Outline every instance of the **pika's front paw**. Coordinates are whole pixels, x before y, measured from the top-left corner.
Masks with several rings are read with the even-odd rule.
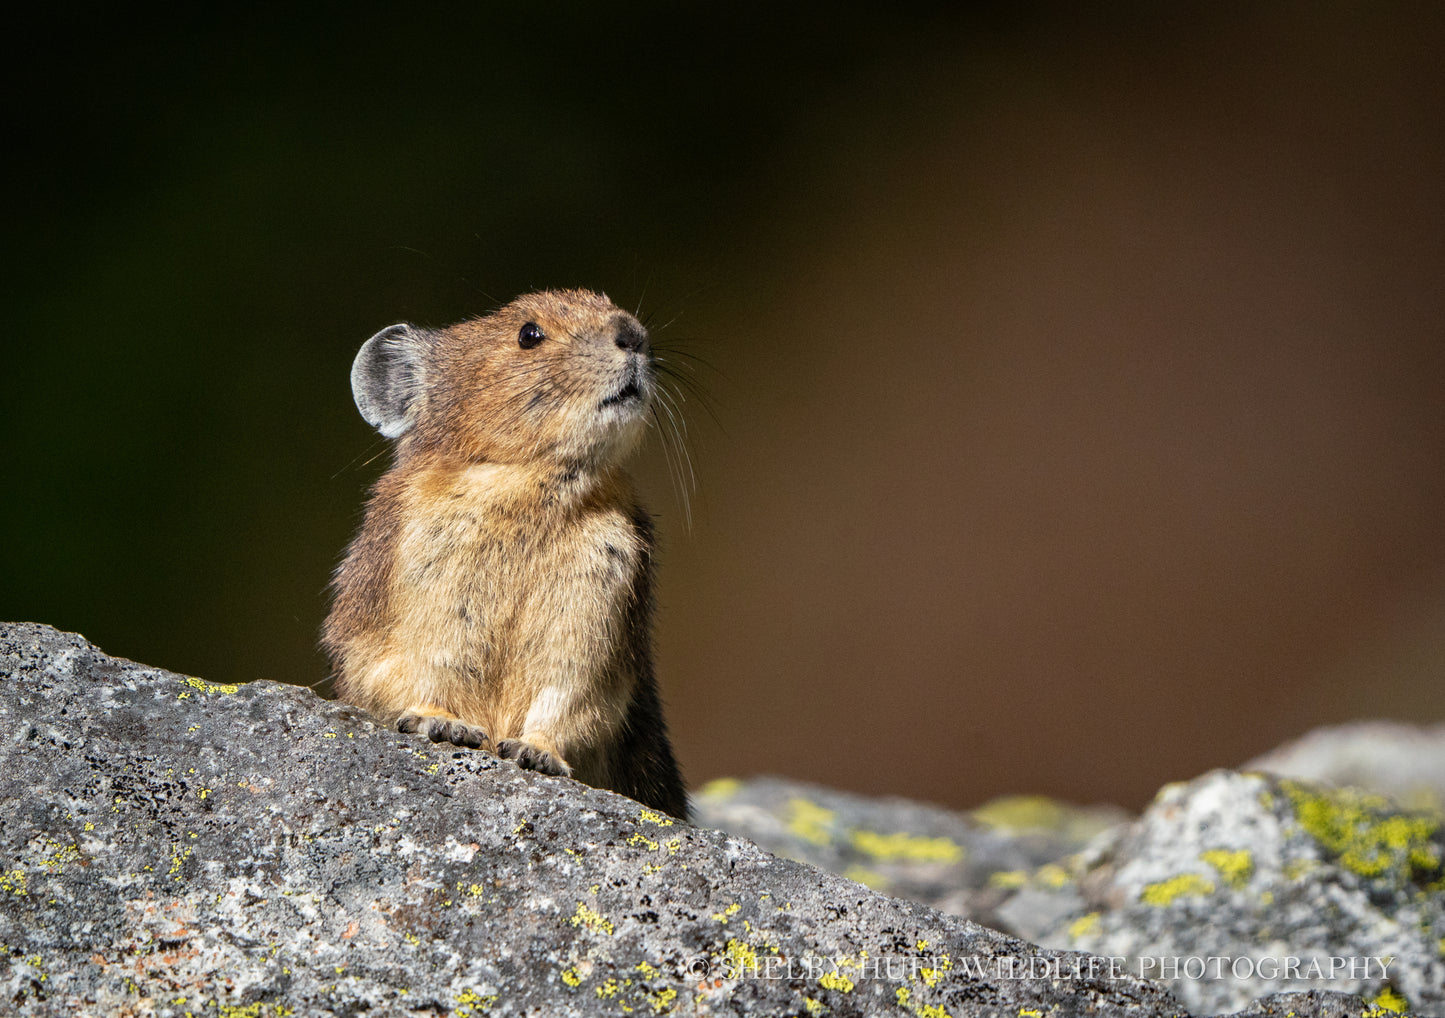
[[[485,747],[490,741],[485,731],[477,726],[471,725],[456,718],[408,712],[400,717],[397,723],[398,731],[409,734],[418,733],[424,735],[435,743],[449,742],[460,747],[476,749]]]
[[[519,767],[554,776],[571,776],[571,767],[555,754],[520,739],[506,739],[497,744],[497,754],[505,759],[514,760]]]

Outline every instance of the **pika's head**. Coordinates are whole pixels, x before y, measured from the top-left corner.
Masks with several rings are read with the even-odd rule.
[[[401,439],[403,448],[439,450],[473,462],[596,464],[621,458],[635,445],[643,430],[655,389],[653,356],[646,330],[635,317],[618,308],[605,296],[580,289],[525,294],[495,313],[435,331],[401,323],[380,331],[363,345],[352,366],[351,381],[355,402],[364,419],[388,438]]]

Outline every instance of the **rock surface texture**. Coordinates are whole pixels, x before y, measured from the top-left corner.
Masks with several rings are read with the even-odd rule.
[[[1016,900],[998,909],[1013,931],[1042,944],[1140,959],[1132,969],[1164,979],[1188,1008],[1201,1014],[1232,1010],[1267,992],[1312,987],[1342,990],[1428,1014],[1445,1014],[1445,840],[1438,815],[1403,812],[1384,798],[1350,789],[1327,789],[1259,774],[1217,771],[1184,785],[1167,787],[1137,823],[1118,829],[1066,863],[1067,882],[1029,880]]]
[[[1364,788],[1388,795],[1405,804],[1439,811],[1445,807],[1445,725],[1419,726],[1389,721],[1364,721],[1318,729],[1247,763],[1243,770],[1260,771],[1334,785]]]
[[[1165,985],[1118,971],[1117,959],[1047,949],[769,853],[733,835],[672,821],[614,794],[518,770],[485,753],[445,749],[382,729],[354,710],[272,682],[227,687],[108,657],[79,637],[27,623],[0,627],[0,1014],[262,1018],[290,1015],[677,1015],[1166,1016],[1184,1012]],[[983,845],[1007,857],[1001,826],[968,843],[943,810],[915,830],[903,829],[909,804],[888,802],[872,824],[850,824],[848,845],[897,891],[935,886],[937,901],[980,881],[1002,909],[1049,865],[1065,875],[1054,890],[1071,895],[1042,932],[1065,926],[1072,941],[1123,955],[1134,888],[1174,878],[1196,843],[1148,826],[1112,827],[1079,851],[1098,815],[1017,843],[1022,876],[1000,889]],[[1134,917],[1145,925],[1190,901],[1195,924],[1219,909],[1219,926],[1232,930],[1267,886],[1284,893],[1262,846],[1242,890],[1207,894],[1176,894],[1168,905]],[[1297,807],[1277,783],[1227,774],[1201,780],[1228,785],[1208,801],[1262,829]],[[1312,991],[1255,1002],[1244,1014],[1322,1016],[1386,1013],[1358,998]],[[1405,928],[1406,883],[1383,885],[1376,873],[1329,899],[1353,907],[1350,891],[1393,909],[1401,952],[1419,939]],[[1415,886],[1439,837],[1409,830],[1404,863],[1392,853],[1385,868]],[[1207,818],[1179,791],[1171,808],[1191,825]],[[1312,851],[1285,839],[1277,854],[1281,868]],[[812,840],[832,820],[789,816]],[[1129,852],[1159,851],[1158,862],[1129,869]],[[1086,908],[1100,913],[1087,930],[1073,916]],[[1062,852],[1068,865],[1039,860]]]
[[[1321,786],[1261,773],[1215,771],[1190,783],[1166,787],[1139,820],[1121,822],[1106,808],[1077,809],[1040,800],[1004,800],[964,814],[897,800],[873,800],[779,779],[713,782],[696,797],[697,820],[755,840],[771,851],[842,872],[891,893],[907,895],[1045,946],[1125,959],[1125,971],[1162,979],[1194,1014],[1214,1014],[1243,1008],[1264,994],[1314,989],[1359,993],[1383,1014],[1394,1008],[1445,1016],[1445,823],[1433,810],[1408,810],[1371,791]],[[1336,744],[1345,758],[1357,757],[1359,732],[1340,730]],[[1398,770],[1377,765],[1375,775],[1390,787]],[[1312,740],[1317,767],[1330,757],[1321,740]]]
[[[449,750],[379,728],[350,708],[320,700],[307,690],[267,682],[225,687],[107,657],[80,638],[33,624],[0,629],[0,731],[4,731],[0,906],[0,1009],[19,1015],[384,1015],[863,1014],[986,1015],[1052,1012],[1139,1016],[1176,1014],[1179,1006],[1159,984],[1092,973],[1059,980],[1077,961],[766,852],[732,836],[675,822],[619,796],[517,769],[481,752]]]

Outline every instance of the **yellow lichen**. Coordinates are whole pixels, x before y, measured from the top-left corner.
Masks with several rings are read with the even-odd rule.
[[[219,693],[228,695],[235,694],[239,689],[239,685],[229,684],[213,684],[195,677],[188,677],[184,679],[186,685],[210,694]]]
[[[1289,798],[1301,826],[1344,867],[1362,876],[1377,877],[1393,870],[1403,878],[1438,877],[1441,869],[1440,849],[1432,840],[1440,828],[1441,818],[1422,814],[1401,814],[1386,798],[1352,789],[1315,790],[1295,782],[1285,781],[1280,786]]]
[[[1168,906],[1181,897],[1210,895],[1215,891],[1215,885],[1198,874],[1186,873],[1172,878],[1147,885],[1140,894],[1140,901],[1145,904],[1160,907]]]
[[[167,875],[176,880],[181,879],[180,870],[185,860],[193,853],[193,847],[187,847],[183,852],[179,851],[179,846],[173,844],[172,849],[172,860],[170,868]]]
[[[930,988],[937,986],[947,972],[951,971],[952,965],[950,956],[945,954],[940,955],[935,967],[919,969],[919,975]]]
[[[560,973],[561,980],[567,985],[573,987],[580,985],[581,978],[574,967],[569,967]]]
[[[711,781],[702,786],[698,793],[700,795],[720,799],[726,799],[736,794],[742,787],[742,781],[736,778],[719,778]]]
[[[1035,873],[1034,878],[1037,883],[1052,890],[1058,890],[1070,884],[1070,877],[1067,870],[1055,863],[1049,863],[1040,867]]]
[[[712,914],[711,918],[724,924],[728,923],[731,917],[739,911],[741,906],[737,903],[732,903],[722,912]]]
[[[1097,931],[1100,926],[1101,913],[1096,911],[1087,914],[1075,920],[1068,928],[1068,936],[1075,940],[1092,934]]]
[[[674,988],[668,988],[653,992],[649,998],[654,1014],[660,1014],[671,1011],[675,1007],[677,992]]]
[[[1409,1007],[1408,1000],[1392,987],[1387,986],[1371,1003],[1377,1009],[1376,1014],[1398,1014],[1406,1012]]]
[[[845,976],[840,972],[830,972],[821,976],[817,982],[826,989],[834,990],[845,993],[851,993],[855,985],[853,981]]]
[[[727,974],[729,978],[738,979],[746,977],[748,973],[756,972],[758,967],[758,961],[756,952],[751,946],[736,938],[730,938],[727,942],[723,956],[727,964]]]
[[[1212,849],[1200,853],[1200,859],[1214,868],[1228,885],[1241,890],[1248,882],[1254,871],[1254,861],[1250,850],[1231,851],[1224,849]]]
[[[661,826],[672,826],[674,822],[673,818],[651,810],[644,809],[640,811],[639,819],[645,822],[649,822]]]
[[[27,879],[26,871],[22,868],[17,867],[7,871],[0,871],[0,890],[20,896],[28,896]]]
[[[905,833],[884,834],[862,829],[856,829],[850,832],[850,840],[855,848],[882,861],[929,862],[956,863],[963,858],[963,848],[951,840],[943,837],[933,838],[912,835]]]
[[[836,817],[836,813],[802,798],[793,798],[789,804],[790,813],[787,827],[793,835],[805,841],[819,845],[827,844],[830,839],[830,828]]]
[[[455,1013],[460,1018],[465,1018],[477,1012],[484,1012],[490,1009],[499,997],[495,994],[484,996],[473,990],[464,990],[455,997],[458,1006]]]
[[[649,839],[639,832],[633,834],[628,840],[629,845],[643,845],[653,851],[657,850],[659,846],[657,842]]]
[[[972,811],[973,818],[991,827],[1010,832],[1025,830],[1053,830],[1062,826],[1067,818],[1067,811],[1057,802],[1044,796],[1026,796],[1020,795],[997,798]]]
[[[990,887],[1006,889],[1017,889],[1026,885],[1028,876],[1024,871],[1018,870],[1010,871],[996,871],[989,876],[988,883]]]
[[[923,1018],[951,1018],[950,1014],[940,1006],[919,1004],[912,1001],[912,989],[906,986],[895,989],[895,997],[898,1004],[906,1010]]]
[[[220,1005],[219,1010],[220,1018],[261,1018],[263,1003],[258,1001],[244,1006]]]
[[[579,900],[576,911],[569,921],[575,927],[584,927],[595,932],[601,932],[611,936],[614,931],[613,923]]]

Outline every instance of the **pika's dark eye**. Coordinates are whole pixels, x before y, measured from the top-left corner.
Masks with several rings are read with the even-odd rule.
[[[521,327],[518,337],[519,346],[523,349],[531,349],[541,343],[545,337],[544,332],[536,322],[528,322]]]

